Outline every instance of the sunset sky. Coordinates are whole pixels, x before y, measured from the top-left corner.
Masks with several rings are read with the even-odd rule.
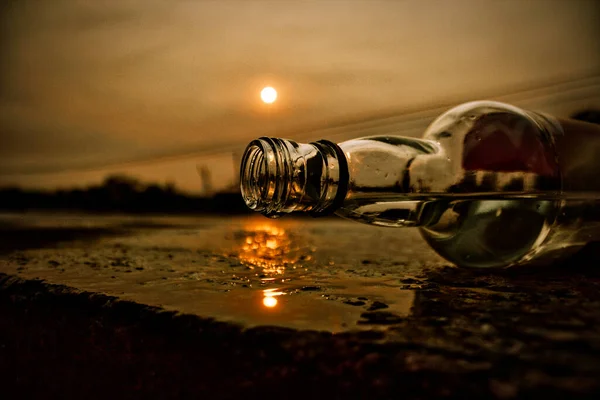
[[[600,107],[600,1],[484,1],[480,0],[424,1],[259,1],[67,0],[37,1],[2,1],[0,100],[0,185],[17,184],[27,187],[79,186],[97,182],[109,172],[127,172],[145,180],[172,181],[185,190],[200,191],[197,165],[209,165],[216,189],[233,184],[237,170],[231,153],[241,151],[250,140],[261,135],[278,135],[393,112],[403,112],[506,94],[554,82],[567,82],[550,96],[514,100],[534,109],[565,115],[586,107]],[[275,87],[280,97],[269,107],[260,101],[260,90],[267,85]],[[396,133],[416,135],[429,120],[423,117],[410,131]],[[576,88],[567,81],[586,77],[590,78]]]

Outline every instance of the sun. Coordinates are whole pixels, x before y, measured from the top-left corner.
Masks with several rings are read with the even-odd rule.
[[[263,88],[260,94],[260,96],[263,102],[267,104],[271,104],[275,102],[277,98],[277,91],[272,87],[266,87],[264,88]]]

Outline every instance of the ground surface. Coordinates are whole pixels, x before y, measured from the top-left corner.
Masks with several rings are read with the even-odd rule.
[[[273,221],[260,217],[212,218],[168,218],[5,215],[0,218],[0,375],[3,389],[13,397],[78,398],[178,398],[182,397],[231,398],[276,396],[280,398],[379,398],[478,397],[507,399],[528,397],[579,398],[600,396],[600,269],[596,261],[575,260],[568,264],[540,270],[477,273],[453,268],[430,251],[415,230],[377,228],[334,219]]]

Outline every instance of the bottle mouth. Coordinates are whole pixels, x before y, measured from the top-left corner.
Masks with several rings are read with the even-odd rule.
[[[275,216],[285,201],[287,194],[286,185],[282,184],[288,179],[288,170],[286,160],[287,152],[283,143],[277,143],[279,139],[261,138],[251,142],[246,149],[242,159],[240,173],[240,186],[242,197],[249,208],[269,216]]]
[[[240,190],[245,203],[250,209],[272,218],[295,211],[310,211],[312,216],[322,216],[331,213],[341,205],[346,195],[349,176],[347,162],[341,149],[335,144],[324,140],[307,144],[301,144],[285,139],[263,137],[251,142],[245,150],[240,167]]]
[[[268,181],[266,163],[264,156],[264,152],[257,144],[252,144],[247,149],[245,153],[241,168],[241,189],[244,200],[249,208],[256,209],[261,199],[264,199]]]

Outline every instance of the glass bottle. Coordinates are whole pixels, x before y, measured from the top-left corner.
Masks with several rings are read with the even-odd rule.
[[[241,166],[241,193],[248,207],[270,217],[300,211],[319,216],[333,213],[351,220],[386,227],[418,227],[426,242],[443,257],[459,266],[493,268],[530,264],[547,264],[571,255],[591,241],[600,240],[600,126],[572,120],[560,119],[497,102],[479,101],[459,105],[435,119],[420,139],[398,136],[370,136],[336,144],[325,140],[304,144],[284,139],[264,137],[250,142],[244,154]]]

